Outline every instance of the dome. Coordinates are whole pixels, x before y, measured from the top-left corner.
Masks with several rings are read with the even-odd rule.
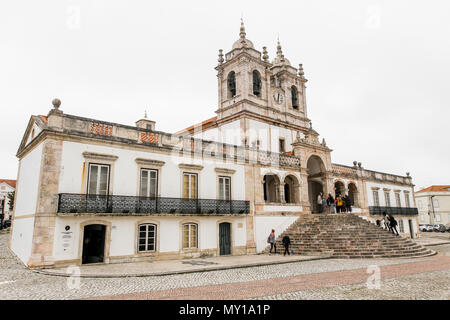
[[[290,61],[286,58],[284,56],[282,52],[281,46],[279,41],[278,39],[277,50],[277,55],[272,62],[273,65],[276,66],[286,65],[291,66],[291,65]]]
[[[244,23],[243,22],[241,18],[240,37],[240,39],[233,43],[232,49],[243,48],[243,47],[252,48],[254,49],[254,47],[253,43],[249,40],[245,38],[246,35]]]

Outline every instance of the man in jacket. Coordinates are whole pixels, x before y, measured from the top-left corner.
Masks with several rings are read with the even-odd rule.
[[[291,245],[290,239],[288,235],[285,235],[282,240],[282,243],[285,249],[283,256],[284,255],[285,257],[286,253],[289,255],[290,255],[289,249],[290,243]]]

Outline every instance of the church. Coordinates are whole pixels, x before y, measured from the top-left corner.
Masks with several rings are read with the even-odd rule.
[[[81,264],[130,262],[160,259],[177,259],[227,255],[257,254],[266,251],[268,235],[273,228],[278,237],[305,218],[351,216],[357,225],[371,230],[374,235],[384,230],[374,225],[384,212],[394,215],[398,222],[402,241],[418,236],[417,209],[415,205],[412,178],[408,172],[403,176],[369,170],[357,162],[346,166],[331,162],[331,149],[313,128],[307,112],[305,74],[301,63],[296,69],[284,55],[279,41],[275,58],[269,59],[266,46],[259,52],[248,38],[242,21],[239,36],[227,54],[220,50],[216,68],[218,83],[218,104],[216,116],[175,133],[157,131],[155,122],[145,116],[133,125],[118,124],[64,113],[60,100],[54,98],[52,108],[47,115],[34,115],[30,118],[17,153],[19,164],[13,220],[9,247],[27,267],[50,267]],[[352,213],[333,214],[321,211],[317,201],[319,193],[328,196],[347,195],[352,204]],[[408,252],[417,256],[423,250],[417,248]]]

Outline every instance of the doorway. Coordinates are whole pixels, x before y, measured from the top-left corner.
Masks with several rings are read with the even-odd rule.
[[[413,221],[410,218],[408,221],[410,233],[411,239],[414,239],[415,238],[414,231]]]
[[[219,224],[219,243],[220,255],[230,255],[231,253],[231,223],[224,222]]]
[[[95,224],[84,226],[83,244],[82,259],[82,264],[97,263],[104,263],[105,242],[106,230],[106,225]]]

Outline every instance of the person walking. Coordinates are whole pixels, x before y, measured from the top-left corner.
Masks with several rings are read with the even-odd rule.
[[[399,233],[397,229],[398,222],[396,220],[390,213],[388,216],[388,218],[390,222],[391,229],[393,233],[394,234],[398,236],[399,236]]]
[[[390,226],[390,221],[388,219],[386,212],[383,212],[383,217],[382,221],[384,226],[384,229],[388,230],[392,232],[391,225]]]
[[[283,254],[285,257],[286,253],[289,255],[290,255],[289,249],[290,243],[291,245],[290,238],[288,235],[285,235],[282,240],[283,245],[285,249]]]
[[[272,251],[273,248],[274,250],[275,255],[276,253],[276,248],[275,235],[275,231],[273,228],[272,231],[268,238],[268,243],[270,243],[271,249],[270,247],[269,255],[271,255]]]
[[[330,209],[330,213],[333,214],[335,213],[335,200],[331,194],[330,192],[327,200],[327,205],[328,205]]]

